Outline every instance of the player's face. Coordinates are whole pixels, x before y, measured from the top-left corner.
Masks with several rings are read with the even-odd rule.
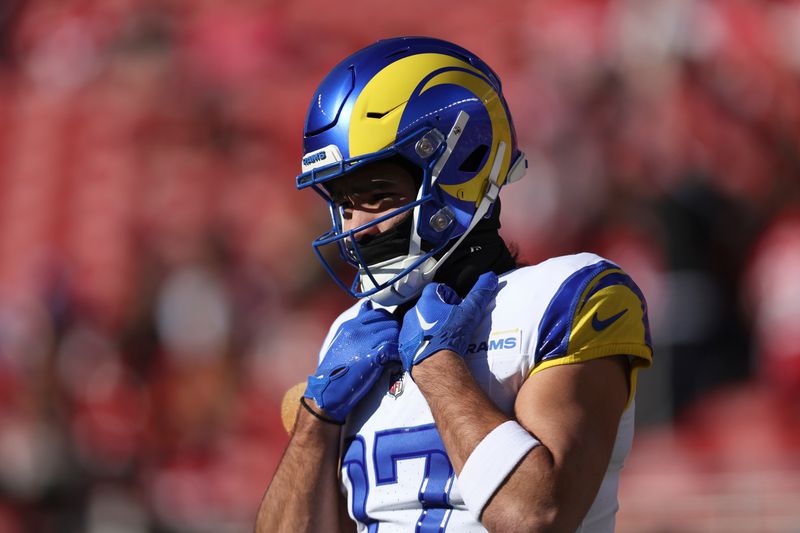
[[[414,178],[408,169],[390,161],[379,161],[363,168],[358,169],[341,178],[334,180],[328,188],[334,203],[340,208],[343,230],[350,231],[413,201],[416,197],[417,190]],[[411,215],[411,211],[407,211],[357,233],[356,241],[366,236],[375,236],[384,232],[396,225],[406,217]]]

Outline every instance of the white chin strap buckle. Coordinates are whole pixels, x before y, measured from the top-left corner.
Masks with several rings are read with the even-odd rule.
[[[407,301],[418,295],[424,287],[430,280],[423,276],[423,272],[432,268],[436,262],[433,258],[429,258],[423,262],[400,279],[367,297],[374,302],[384,306],[398,305]],[[360,278],[361,290],[366,292],[389,282],[420,259],[421,255],[413,255],[394,258],[369,267],[369,274],[362,269],[359,274]]]

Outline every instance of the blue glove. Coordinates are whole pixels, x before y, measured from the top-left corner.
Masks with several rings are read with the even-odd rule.
[[[372,309],[371,302],[365,301],[356,317],[343,323],[339,328],[315,373],[309,376],[304,397],[312,399],[331,417],[338,422],[343,422],[350,411],[372,387],[381,375],[385,363],[398,360],[397,343],[399,325],[396,319],[384,309]]]
[[[450,350],[463,356],[488,304],[495,296],[498,285],[498,278],[492,271],[481,275],[469,293],[463,301],[452,288],[440,283],[431,283],[424,288],[421,296],[416,305],[405,314],[399,337],[399,352],[404,368],[410,372],[412,367],[437,352],[443,350]]]

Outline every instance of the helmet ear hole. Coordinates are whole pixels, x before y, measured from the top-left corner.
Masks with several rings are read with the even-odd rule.
[[[482,144],[475,148],[470,154],[462,163],[459,168],[460,171],[467,172],[476,172],[480,167],[489,150],[489,146]]]

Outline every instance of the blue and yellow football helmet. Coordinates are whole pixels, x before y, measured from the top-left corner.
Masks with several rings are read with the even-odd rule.
[[[333,227],[313,242],[314,250],[336,282],[355,297],[367,297],[383,305],[395,305],[413,298],[432,279],[437,269],[483,217],[488,216],[502,186],[523,176],[527,165],[524,155],[517,148],[515,132],[498,77],[483,61],[470,52],[452,43],[432,38],[408,37],[382,40],[346,58],[327,75],[314,94],[305,123],[302,172],[296,179],[298,189],[313,188],[329,202]],[[369,223],[344,232],[341,215],[326,189],[326,183],[374,161],[397,156],[420,171],[421,181],[416,200]],[[408,249],[389,259],[368,265],[354,235],[369,227],[409,210],[412,211]],[[337,244],[342,258],[359,270],[351,284],[343,282],[320,249]]]

